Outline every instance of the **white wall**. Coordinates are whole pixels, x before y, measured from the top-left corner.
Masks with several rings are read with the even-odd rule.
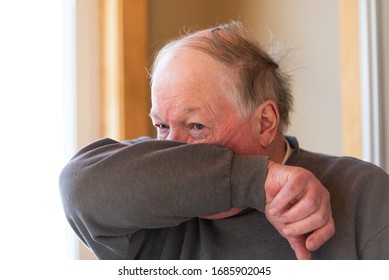
[[[287,133],[298,137],[301,146],[306,149],[341,156],[342,150],[341,117],[340,66],[338,0],[293,0],[289,1],[281,0],[250,0],[251,10],[250,22],[271,30],[275,38],[283,41],[287,45],[292,47],[287,65],[292,74],[293,80],[293,90],[295,98],[295,111],[292,116],[292,125]]]

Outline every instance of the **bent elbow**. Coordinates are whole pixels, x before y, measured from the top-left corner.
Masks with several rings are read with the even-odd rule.
[[[60,174],[59,179],[59,186],[62,203],[64,209],[68,219],[74,219],[74,215],[78,214],[79,215],[85,211],[88,204],[85,200],[86,196],[84,195],[88,187],[88,183],[86,182],[85,169],[84,167],[80,165],[78,161],[71,160],[63,169]]]

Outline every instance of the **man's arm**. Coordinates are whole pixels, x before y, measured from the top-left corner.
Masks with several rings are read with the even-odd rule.
[[[265,200],[273,199],[282,187],[282,182],[267,184],[275,187],[268,188],[266,199],[264,189],[268,161],[266,157],[253,156],[245,157],[234,155],[230,150],[210,144],[198,144],[188,145],[171,141],[132,141],[121,143],[108,139],[104,139],[91,144],[80,151],[63,170],[60,177],[60,191],[66,215],[77,235],[92,249],[99,247],[99,250],[118,250],[114,258],[126,255],[128,244],[127,236],[142,228],[157,228],[174,226],[194,217],[207,216],[237,208],[253,208],[265,213]],[[285,209],[278,209],[278,213],[274,213],[268,220],[282,233],[285,228],[304,220],[312,220],[312,210],[303,209],[298,217],[289,215],[285,224],[285,216],[280,215]],[[313,207],[323,207],[312,221],[323,220],[330,210],[330,206],[322,203],[317,198],[305,198],[300,201],[313,200]],[[286,236],[293,247],[291,240],[298,234],[305,240],[304,234],[320,227],[316,226],[305,227],[306,232],[298,232],[291,237]],[[333,235],[327,230],[325,237],[318,241],[318,247]],[[320,195],[321,185],[312,188],[316,197]],[[288,167],[285,167],[281,173],[288,177]],[[273,208],[282,205],[282,200],[278,199],[279,203],[273,203]],[[290,201],[298,201],[297,197],[291,197]],[[273,175],[268,178],[274,180]]]
[[[93,143],[80,151],[64,168],[60,177],[60,191],[66,215],[73,228],[81,239],[92,248],[110,243],[117,248],[123,247],[122,255],[128,245],[127,237],[118,243],[120,236],[127,236],[142,228],[158,228],[175,226],[194,217],[205,216],[229,210],[234,207],[260,209],[264,212],[265,202],[263,187],[267,171],[267,157],[246,157],[236,156],[228,149],[208,144],[198,144],[188,145],[171,141],[149,141],[120,143],[107,138]]]

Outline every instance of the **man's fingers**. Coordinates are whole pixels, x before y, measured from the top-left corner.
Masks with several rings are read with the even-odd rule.
[[[305,234],[314,230],[319,229],[326,225],[332,218],[332,214],[331,209],[327,206],[330,205],[329,199],[329,195],[323,194],[322,200],[314,202],[316,200],[313,198],[304,198],[291,208],[280,215],[280,220],[287,224],[283,232],[286,235],[298,235]]]
[[[295,222],[286,224],[282,231],[282,233],[286,236],[293,236],[302,235],[310,232],[317,229],[321,228],[326,225],[330,218],[330,214],[324,215],[323,217],[322,213],[316,213],[302,220]],[[281,221],[284,219],[280,219]]]
[[[298,221],[303,219],[318,212],[322,215],[326,214],[325,215],[325,221],[327,221],[329,215],[331,210],[328,206],[329,204],[329,194],[324,192],[319,194],[314,189],[310,189],[312,190],[305,193],[294,205],[290,207],[281,214],[281,218],[285,220],[285,222],[290,223]]]
[[[303,236],[300,236],[296,237],[288,237],[287,239],[292,249],[293,249],[298,260],[307,260],[311,259],[311,253],[306,247],[305,242],[306,242],[304,237]]]
[[[324,226],[318,227],[313,226],[308,224],[308,228],[312,228],[315,229],[306,239],[304,243],[304,248],[312,252],[318,249],[334,235],[335,231],[335,225],[334,221],[332,217],[330,217]],[[296,240],[292,238],[297,238],[302,237],[301,232],[305,232],[306,228],[300,224],[298,225],[288,225],[281,230],[283,235],[287,238],[290,244],[292,245],[289,240]],[[300,243],[295,243],[300,246]],[[301,248],[299,251],[302,252]]]
[[[333,218],[331,217],[328,221],[326,225],[316,230],[310,235],[308,237],[306,240],[306,248],[311,251],[314,251],[318,249],[334,235],[335,231],[335,224]]]
[[[308,193],[307,199],[302,203],[313,204],[312,206],[308,204],[308,208],[317,209],[319,206],[318,199],[320,199],[320,194],[314,192],[324,189],[320,182],[314,177],[312,173],[304,169],[296,167],[285,166],[272,163],[269,167],[269,173],[267,181],[265,183],[266,201],[269,205],[270,213],[273,215],[277,215],[283,212],[296,202],[300,202],[302,197]],[[301,217],[292,220],[297,220],[303,218]],[[314,213],[313,209],[309,214]]]
[[[305,190],[306,189],[302,188],[295,184],[286,183],[283,187],[272,200],[269,204],[269,210],[272,215],[278,215],[283,212],[284,212],[297,202],[298,202],[298,198],[302,196]]]
[[[317,225],[321,227],[328,219],[331,214],[330,199],[330,194],[314,176],[310,173],[298,172],[305,175],[297,178],[299,179],[288,180],[273,199],[268,204],[269,213],[273,215],[277,215],[281,214],[280,217],[284,223],[292,223],[306,218],[316,213],[320,213],[314,218],[319,220],[323,218],[323,223]]]

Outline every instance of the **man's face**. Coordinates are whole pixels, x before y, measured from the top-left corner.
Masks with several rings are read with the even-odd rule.
[[[235,90],[232,78],[232,73],[201,52],[194,50],[184,49],[170,52],[162,59],[154,73],[152,87],[152,106],[150,114],[153,124],[157,130],[157,137],[161,140],[172,140],[189,143],[211,143],[220,145],[231,149],[234,153],[242,155],[255,154],[261,154],[261,149],[258,140],[258,126],[254,113],[247,117],[243,117],[227,98],[230,91]]]

